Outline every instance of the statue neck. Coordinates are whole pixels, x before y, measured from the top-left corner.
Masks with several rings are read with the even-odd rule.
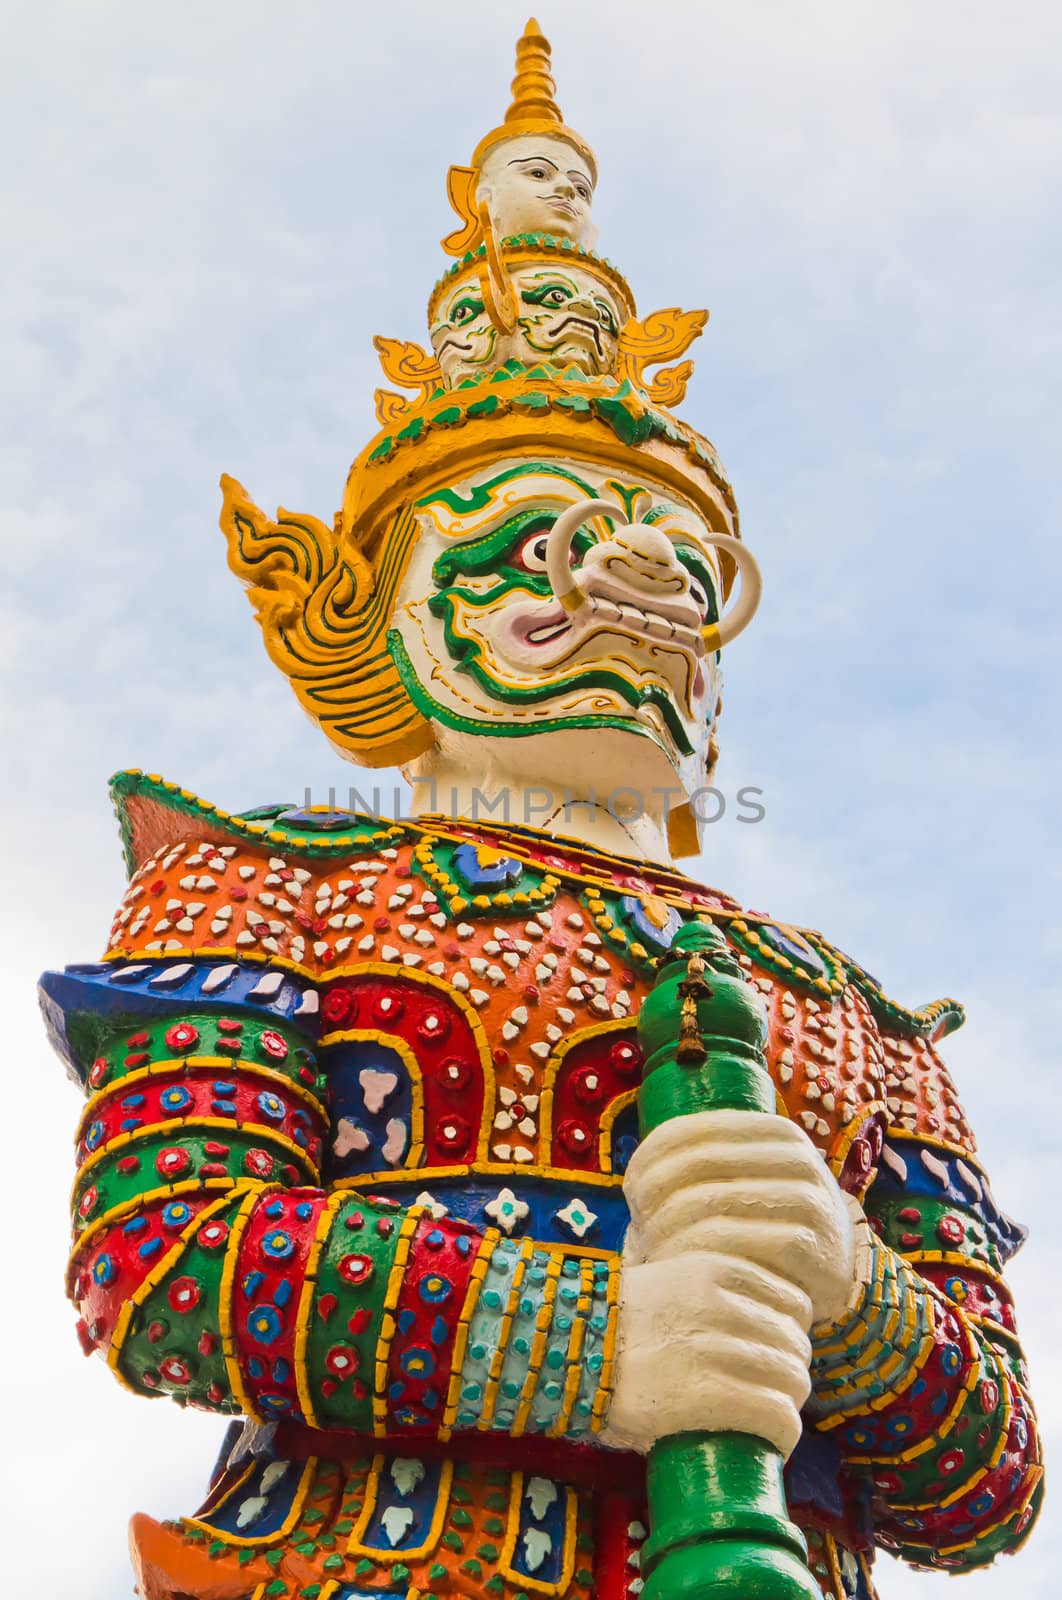
[[[598,850],[661,866],[674,866],[668,842],[665,797],[637,790],[638,806],[623,816],[623,791],[603,794],[585,783],[530,779],[525,771],[507,770],[486,747],[486,741],[476,740],[477,748],[466,755],[450,756],[435,748],[402,769],[412,789],[411,815],[439,815],[485,824],[530,826],[554,837],[572,839]]]

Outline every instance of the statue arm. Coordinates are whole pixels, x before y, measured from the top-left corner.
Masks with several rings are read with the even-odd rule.
[[[1003,1267],[1024,1238],[1023,1231],[1000,1213],[977,1163],[954,1146],[893,1127],[887,1137],[878,1176],[863,1204],[870,1227],[870,1278],[857,1306],[837,1323],[813,1330],[813,1389],[808,1411],[818,1429],[836,1438],[852,1472],[871,1481],[875,1541],[918,1566],[965,1571],[1018,1548],[1031,1528],[1042,1492],[1039,1438]]]
[[[79,1168],[73,1194],[74,1243],[69,1283],[86,1349],[100,1349],[121,1382],[135,1391],[267,1421],[283,1419],[362,1433],[449,1434],[462,1428],[580,1438],[601,1429],[610,1391],[619,1262],[573,1259],[550,1247],[515,1243],[457,1220],[321,1184],[322,1156],[329,1129],[326,1076],[315,1055],[316,991],[280,969],[192,961],[100,965],[45,977],[41,995],[54,1039],[90,1095],[78,1134]]]

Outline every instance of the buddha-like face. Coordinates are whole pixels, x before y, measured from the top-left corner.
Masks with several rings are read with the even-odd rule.
[[[621,313],[613,295],[589,269],[564,261],[545,261],[515,269],[512,279],[518,307],[517,325],[511,334],[499,334],[490,319],[475,272],[466,272],[447,289],[438,306],[429,336],[447,382],[452,385],[497,368],[513,358],[529,365],[545,361],[563,368],[574,367],[588,377],[612,370],[616,362]]]
[[[701,629],[720,615],[719,565],[698,515],[662,489],[582,464],[512,462],[424,499],[417,508],[422,530],[398,595],[388,642],[406,689],[444,746],[477,734],[485,761],[491,745],[504,746],[507,766],[526,765],[528,782],[545,781],[552,767],[565,782],[565,764],[589,748],[588,731],[599,730],[617,759],[614,783],[674,781],[689,795],[703,782],[720,689],[718,655],[706,648]],[[561,511],[601,496],[625,508],[630,527],[602,514],[575,535],[569,560],[584,601],[574,613],[559,600],[547,571],[548,538]]]
[[[529,233],[549,234],[591,247],[594,241],[590,215],[594,186],[587,163],[566,140],[550,136],[522,135],[496,144],[487,154],[482,164],[477,199],[486,198],[498,239]]]

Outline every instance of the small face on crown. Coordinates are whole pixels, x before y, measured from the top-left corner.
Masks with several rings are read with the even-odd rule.
[[[448,384],[455,385],[470,377],[478,377],[514,358],[527,365],[548,361],[563,368],[575,367],[589,378],[614,369],[622,314],[613,294],[593,271],[566,261],[543,260],[538,264],[516,267],[511,276],[517,303],[517,324],[511,334],[499,334],[492,324],[475,271],[463,273],[441,298],[430,331],[431,343]]]
[[[618,348],[619,314],[613,297],[585,270],[548,266],[523,270],[514,277],[519,306],[518,327],[533,358],[576,368],[591,376],[613,368]]]
[[[595,232],[590,219],[594,185],[586,160],[563,138],[534,134],[502,140],[488,152],[481,167],[478,198],[486,200],[498,239],[529,233],[552,234],[592,248]]]

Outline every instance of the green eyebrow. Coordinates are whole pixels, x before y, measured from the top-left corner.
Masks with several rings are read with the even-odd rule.
[[[572,287],[560,281],[552,281],[535,288],[521,290],[521,299],[525,302],[532,304],[541,304],[549,293],[558,288],[566,291],[570,298],[574,291]]]

